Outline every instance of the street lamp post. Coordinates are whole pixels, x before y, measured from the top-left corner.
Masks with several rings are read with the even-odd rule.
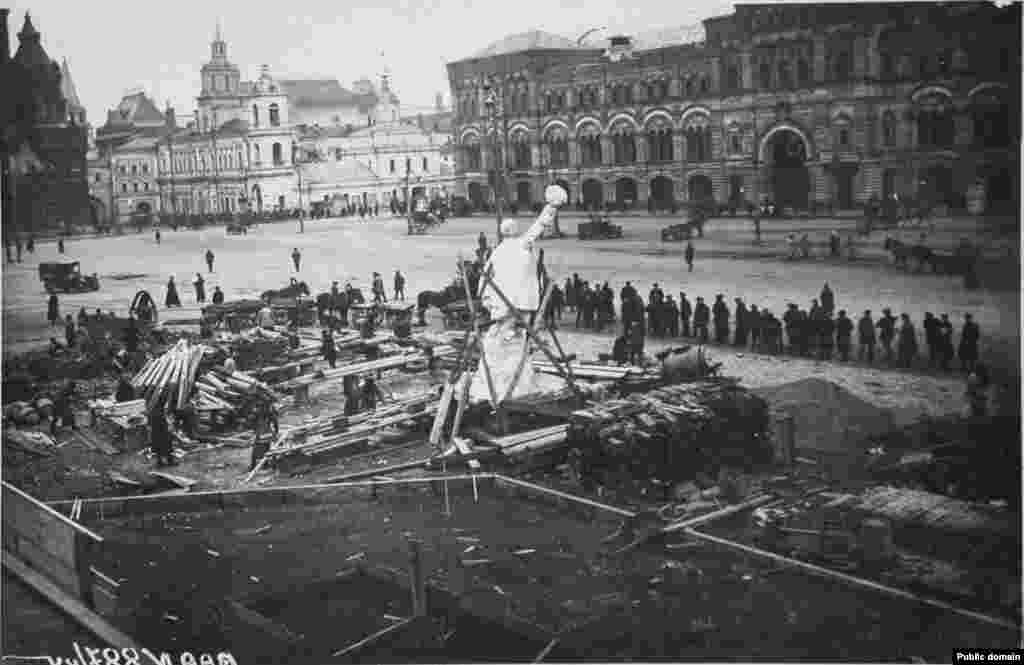
[[[504,183],[503,163],[500,162],[498,139],[498,117],[500,113],[499,102],[496,90],[490,77],[483,84],[484,99],[483,101],[492,131],[491,140],[491,148],[494,171],[493,187],[496,213],[497,239],[499,244],[503,239],[501,230],[502,220],[502,191]]]

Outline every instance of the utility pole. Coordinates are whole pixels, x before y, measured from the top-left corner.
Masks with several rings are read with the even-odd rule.
[[[494,171],[493,187],[495,204],[497,233],[497,242],[501,243],[503,239],[501,230],[502,216],[503,164],[500,164],[498,137],[498,128],[499,100],[491,77],[489,75],[483,86],[484,98],[484,104],[492,130],[491,147]]]

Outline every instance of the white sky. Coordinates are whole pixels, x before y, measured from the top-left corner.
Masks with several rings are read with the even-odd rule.
[[[17,36],[27,8],[51,59],[68,58],[76,88],[94,126],[100,125],[128,88],[142,87],[162,109],[169,99],[180,117],[190,116],[199,87],[199,67],[208,60],[216,22],[220,20],[230,60],[241,68],[243,79],[256,78],[261,64],[270,64],[272,74],[281,78],[336,77],[345,88],[362,76],[376,77],[386,66],[391,70],[393,87],[408,114],[433,105],[435,92],[442,91],[448,104],[449,94],[445,63],[466,57],[509,34],[537,28],[574,39],[591,28],[607,26],[611,31],[630,33],[697,23],[703,19],[731,12],[732,3],[724,0],[694,0],[690,2],[651,0],[387,0],[265,2],[254,0],[179,0],[175,2],[120,1],[16,0],[10,6],[11,52],[18,48]]]

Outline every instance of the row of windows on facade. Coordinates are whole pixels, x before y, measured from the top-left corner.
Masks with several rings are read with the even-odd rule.
[[[214,168],[214,162],[206,152],[197,156],[193,154],[175,155],[173,162],[173,173],[204,171]],[[242,151],[233,152],[222,149],[216,157],[216,169],[229,170],[243,168],[245,163]],[[280,166],[284,164],[283,146],[279,143],[273,143],[271,161],[273,165]],[[252,162],[254,166],[262,165],[261,148],[255,143],[252,147]],[[161,156],[161,167],[166,173],[168,162],[166,156]]]
[[[973,145],[981,148],[1006,147],[1011,141],[1008,108],[1004,105],[980,109],[975,113]],[[921,148],[949,148],[954,144],[956,131],[952,114],[946,110],[927,109],[919,111],[916,117],[917,135],[917,146]],[[687,161],[699,162],[711,159],[711,127],[689,127],[683,135]],[[674,160],[674,149],[671,130],[662,128],[646,132],[647,161],[661,162]],[[620,129],[612,133],[610,143],[613,163],[632,163],[637,160],[636,139],[632,131]],[[583,166],[601,165],[602,161],[602,146],[600,132],[590,132],[579,137],[580,161]],[[548,136],[545,143],[549,157],[549,165],[555,168],[569,166],[569,144],[564,135]],[[531,168],[531,149],[524,133],[520,133],[511,138],[512,166],[516,168]],[[893,111],[883,113],[881,139],[882,146],[892,148],[898,146],[899,122]],[[466,170],[477,170],[481,169],[481,149],[479,143],[471,142],[463,145]],[[851,128],[847,123],[834,128],[833,141],[835,149],[840,150],[853,148]],[[743,154],[743,137],[739,131],[729,131],[727,145],[731,155]]]
[[[942,51],[914,56],[884,52],[880,54],[880,77],[884,79],[903,78],[932,79],[968,69],[966,52],[947,49]],[[809,86],[814,80],[811,57],[801,57],[794,60],[761,56],[756,63],[757,85],[762,90],[786,89]],[[619,83],[606,86],[605,102],[613,106],[627,106],[639,102],[658,103],[671,97],[669,80],[661,79],[633,84]],[[852,49],[832,51],[825,59],[825,81],[835,83],[850,80],[855,72]],[[530,112],[529,94],[522,84],[505,94],[504,112],[511,115],[521,115]],[[680,92],[686,98],[707,94],[711,89],[711,79],[707,74],[687,77],[681,81]],[[600,85],[587,85],[573,89],[576,108],[587,109],[600,107]],[[549,114],[571,108],[567,90],[550,90],[542,94],[542,109]],[[724,92],[736,92],[743,89],[742,66],[736,62],[725,66]],[[471,93],[461,97],[458,106],[459,116],[465,118],[479,117],[478,95]],[[1001,49],[998,70],[1004,75],[1012,70],[1012,51]]]

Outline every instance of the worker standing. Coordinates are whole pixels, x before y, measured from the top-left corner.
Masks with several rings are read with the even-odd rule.
[[[49,295],[48,304],[48,318],[51,327],[55,327],[60,319],[59,312],[59,306],[58,297],[55,292]]]
[[[300,271],[301,254],[298,248],[294,248],[291,256],[296,272]]]
[[[213,274],[214,270],[214,262],[215,256],[211,249],[207,249],[205,256],[205,260],[208,267],[208,272]]]
[[[173,455],[172,436],[164,406],[164,401],[162,397],[149,413],[150,439],[152,452],[156,458],[156,467],[172,466],[176,465]]]

